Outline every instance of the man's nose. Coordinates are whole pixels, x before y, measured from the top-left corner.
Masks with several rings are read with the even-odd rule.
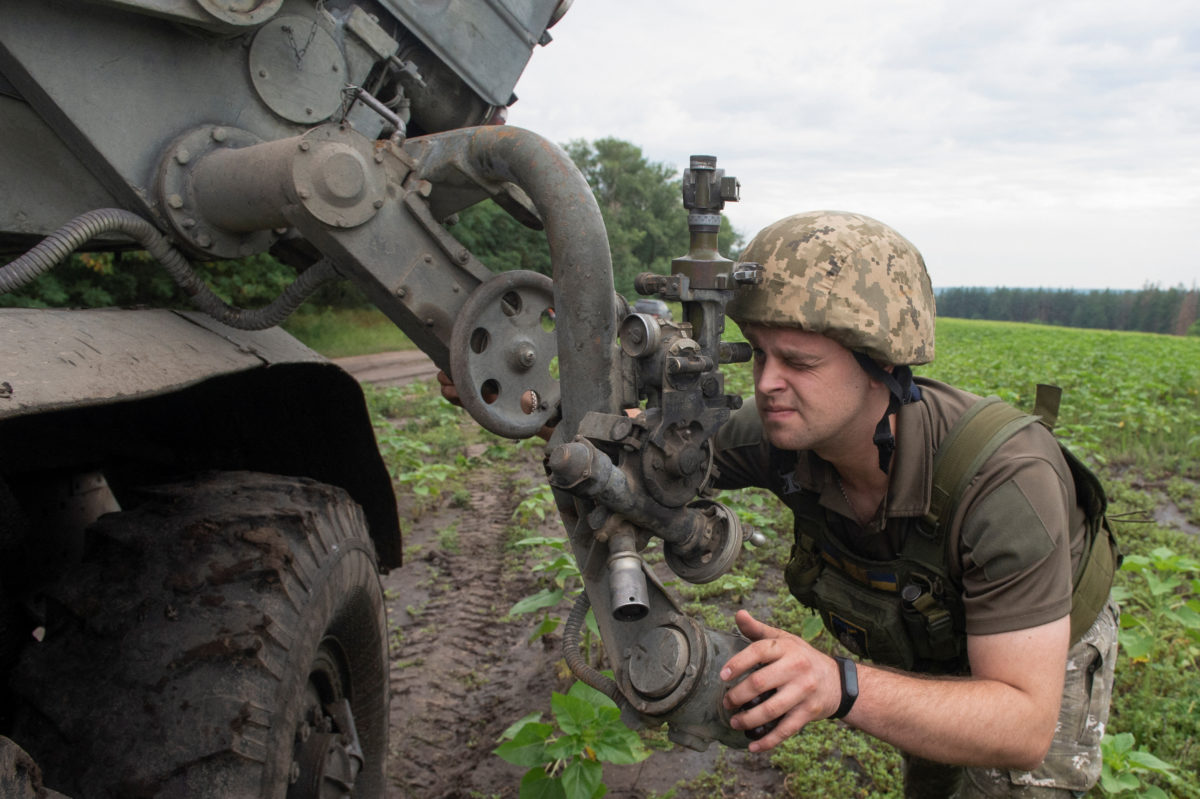
[[[762,393],[769,393],[780,390],[783,385],[778,362],[774,359],[769,357],[763,357],[756,366],[754,373],[755,388]]]

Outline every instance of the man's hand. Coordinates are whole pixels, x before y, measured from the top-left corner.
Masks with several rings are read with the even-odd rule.
[[[758,621],[743,609],[736,614],[738,629],[753,643],[727,661],[720,674],[721,680],[730,683],[747,676],[726,692],[723,704],[727,710],[736,711],[760,695],[774,689],[776,693],[755,707],[738,713],[730,720],[733,728],[749,730],[777,720],[775,728],[759,740],[751,742],[749,749],[756,752],[772,748],[813,720],[826,719],[837,710],[841,700],[841,685],[836,663],[832,658],[816,650],[801,638]]]
[[[437,372],[436,378],[440,386],[440,390],[442,397],[452,404],[461,407],[462,403],[453,381],[448,374],[441,370]]]
[[[443,398],[455,406],[462,407],[461,398],[451,377],[443,371],[439,370],[436,376]],[[520,404],[522,411],[528,415],[536,409],[537,397],[533,391],[527,391],[521,397]],[[550,423],[546,424],[536,434],[543,439],[548,441],[558,420],[553,418]],[[493,393],[484,393],[482,397],[485,403],[490,404],[496,400],[497,395]]]

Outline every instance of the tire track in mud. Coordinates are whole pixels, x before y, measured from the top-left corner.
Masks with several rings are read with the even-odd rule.
[[[391,734],[389,765],[389,798],[413,799],[516,795],[523,768],[509,765],[491,753],[499,736],[512,722],[536,709],[548,710],[551,689],[555,689],[558,647],[526,642],[535,619],[500,622],[514,602],[538,589],[535,576],[515,559],[524,556],[505,549],[511,515],[520,498],[514,495],[514,476],[509,470],[475,470],[466,508],[445,507],[425,514],[405,530],[406,565],[383,579],[388,602],[391,643]]]

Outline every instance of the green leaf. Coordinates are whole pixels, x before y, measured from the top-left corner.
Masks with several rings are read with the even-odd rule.
[[[602,787],[603,768],[601,763],[589,760],[576,760],[567,766],[561,777],[564,792],[566,799],[592,799],[596,794],[597,789]]]
[[[509,611],[509,615],[514,615],[535,612],[544,608],[557,606],[563,598],[563,591],[559,589],[544,589],[515,603]]]
[[[1128,753],[1126,757],[1128,761],[1148,770],[1163,774],[1168,774],[1176,768],[1152,754],[1141,750],[1135,750]]]
[[[599,707],[602,706],[617,707],[614,701],[604,693],[582,681],[578,680],[571,685],[566,695],[586,701],[588,704]]]
[[[542,768],[535,768],[529,770],[522,778],[519,789],[519,799],[566,799],[566,795],[559,779],[549,777]]]
[[[1154,649],[1158,639],[1151,633],[1139,628],[1122,631],[1119,636],[1119,644],[1123,654],[1134,661],[1147,660]]]
[[[650,754],[636,733],[618,722],[603,729],[595,742],[594,748],[597,759],[603,762],[625,765],[640,762],[646,759]]]
[[[565,695],[553,693],[551,703],[551,707],[560,728],[565,732],[571,734],[581,734],[595,725],[597,715],[594,705],[586,699],[573,695]]]
[[[547,762],[547,739],[553,732],[552,725],[535,723],[525,725],[513,738],[494,749],[493,753],[510,763],[521,766],[537,766]]]
[[[565,762],[577,757],[584,756],[586,745],[582,736],[574,734],[563,734],[548,744],[546,750],[547,760],[563,761]]]
[[[525,725],[533,723],[540,723],[542,711],[535,711],[528,714],[512,724],[501,734],[498,740],[503,741],[515,738]],[[550,724],[543,727],[550,728]]]
[[[561,618],[554,616],[548,616],[540,623],[530,635],[528,640],[532,641],[543,636],[551,634],[557,629],[561,622]]]

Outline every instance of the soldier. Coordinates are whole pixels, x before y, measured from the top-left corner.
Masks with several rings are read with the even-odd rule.
[[[923,260],[916,248],[888,226],[862,215],[818,211],[789,217],[765,228],[750,242],[741,260],[762,263],[765,281],[743,290],[727,309],[754,348],[755,396],[717,434],[718,488],[767,487],[794,511],[795,541],[784,575],[794,596],[820,613],[828,629],[855,657],[830,657],[797,636],[762,623],[743,610],[735,620],[751,644],[726,663],[720,677],[732,684],[724,700],[736,729],[775,727],[749,745],[754,752],[770,749],[811,722],[837,717],[903,751],[906,796],[1077,796],[1095,784],[1102,766],[1099,745],[1108,713],[1116,651],[1116,609],[1109,597],[1114,554],[1107,531],[1079,503],[1086,498],[1056,441],[1043,425],[1030,424],[1003,442],[974,472],[943,528],[929,525],[934,457],[955,424],[980,398],[946,384],[913,376],[909,367],[934,359],[935,300]]]

